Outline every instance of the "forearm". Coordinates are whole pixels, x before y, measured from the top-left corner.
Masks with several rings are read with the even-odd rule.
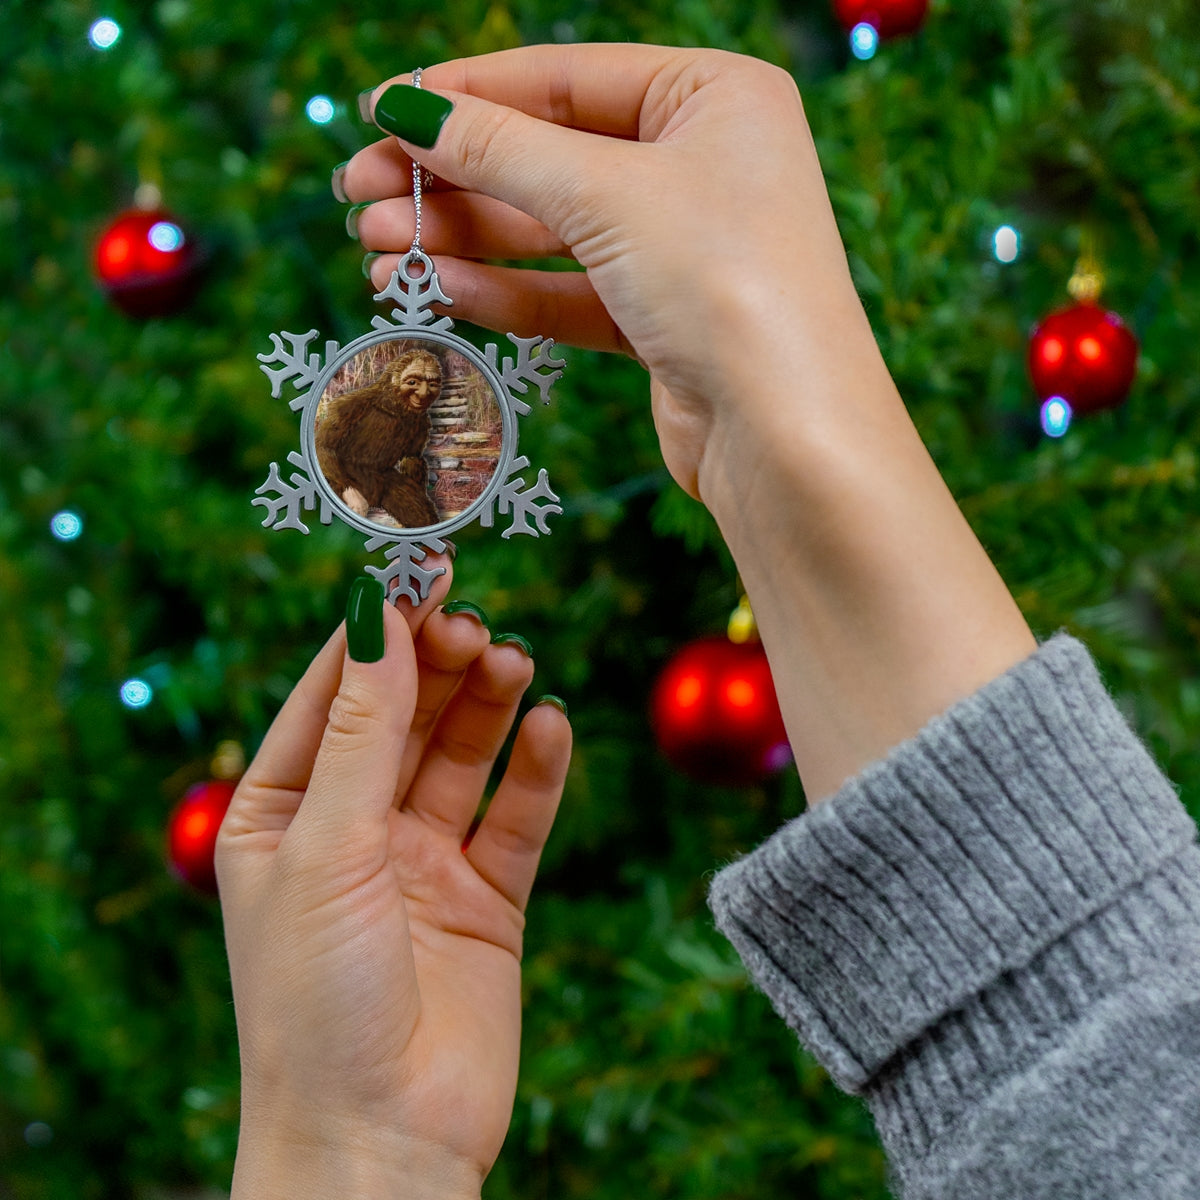
[[[827,804],[788,825],[758,850],[718,875],[711,894],[717,919],[777,1008],[842,1087],[867,1096],[906,1197],[1153,1197],[1194,1195],[1200,1179],[1195,1132],[1200,1037],[1194,1016],[1200,1003],[1200,858],[1193,825],[1167,782],[1117,711],[1082,646],[1062,636],[941,717],[849,784]]]
[[[1036,644],[1006,587],[964,518],[923,445],[893,384],[855,298],[828,322],[836,337],[807,336],[802,320],[791,322],[791,333],[766,326],[766,340],[735,339],[745,371],[733,362],[728,378],[729,400],[721,406],[701,467],[699,488],[730,547],[753,606],[773,671],[799,772],[812,803],[832,794],[840,784],[919,729],[931,718],[1028,655]]]

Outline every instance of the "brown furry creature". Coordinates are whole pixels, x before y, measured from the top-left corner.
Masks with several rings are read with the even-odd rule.
[[[437,524],[440,518],[428,490],[428,471],[423,455],[432,429],[428,409],[439,396],[443,385],[443,373],[439,358],[425,350],[412,350],[397,357],[372,384],[348,391],[333,399],[316,429],[315,442],[319,465],[334,492],[353,507],[382,508],[403,527],[420,527]]]

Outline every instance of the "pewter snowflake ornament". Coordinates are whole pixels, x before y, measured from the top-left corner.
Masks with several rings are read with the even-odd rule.
[[[289,382],[296,393],[288,404],[301,414],[300,450],[289,453],[287,477],[275,461],[251,503],[265,508],[264,527],[310,532],[301,515],[316,510],[321,523],[330,524],[334,516],[367,535],[366,551],[385,549],[386,566],[365,565],[392,600],[403,594],[416,606],[445,568],[421,566],[428,554],[445,551],[447,535],[475,521],[490,529],[498,515],[511,521],[500,536],[548,534],[547,518],[563,511],[543,468],[528,484],[529,459],[518,454],[517,418],[529,414],[531,389],[549,405],[551,387],[561,376],[565,361],[554,356],[554,340],[507,335],[514,352],[503,357],[494,342],[481,351],[454,333],[451,317],[433,312],[434,303],[451,306],[429,257],[414,244],[375,301],[394,303],[389,318],[376,314],[370,331],[344,347],[326,340],[323,354],[308,349],[319,332],[271,334],[272,353],[257,355],[277,400]]]

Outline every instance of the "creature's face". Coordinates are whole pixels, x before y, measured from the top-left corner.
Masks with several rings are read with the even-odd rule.
[[[437,399],[442,388],[442,374],[436,359],[430,358],[414,360],[404,368],[396,382],[396,389],[402,406],[414,411],[422,412],[428,409]]]

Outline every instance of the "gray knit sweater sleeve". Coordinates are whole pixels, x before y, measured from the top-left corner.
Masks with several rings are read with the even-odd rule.
[[[1194,826],[1169,784],[1113,704],[1084,646],[1061,634],[1013,669],[928,724],[921,732],[716,877],[709,898],[718,923],[780,1014],[841,1086],[868,1099],[891,1163],[896,1191],[907,1200],[1131,1200],[1200,1197],[1200,857]]]

